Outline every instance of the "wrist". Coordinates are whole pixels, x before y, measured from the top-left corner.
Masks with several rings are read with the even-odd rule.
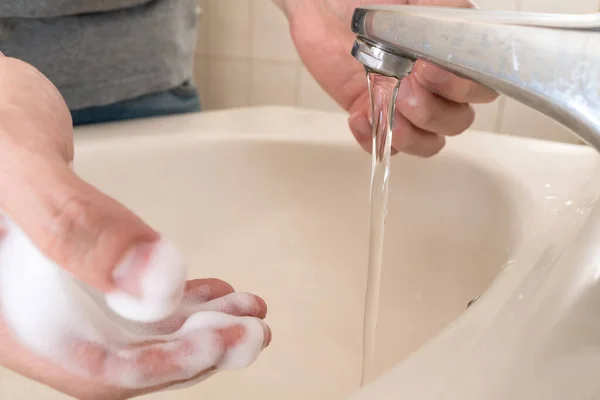
[[[300,0],[273,0],[276,5],[283,11],[288,19],[290,19],[298,5],[299,1]]]

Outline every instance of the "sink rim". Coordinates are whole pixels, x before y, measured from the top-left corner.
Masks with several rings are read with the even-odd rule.
[[[205,111],[172,116],[167,116],[83,126],[74,128],[74,142],[78,152],[89,151],[91,147],[126,146],[146,141],[148,145],[171,144],[175,141],[239,141],[311,142],[346,145],[355,145],[355,141],[347,125],[347,115],[342,112],[322,111],[282,106],[261,106]],[[489,147],[492,152],[506,150],[534,151],[536,153],[592,154],[596,151],[587,145],[559,142],[536,138],[515,136],[480,130],[469,129],[462,135],[449,139],[443,152],[467,153],[471,145]]]

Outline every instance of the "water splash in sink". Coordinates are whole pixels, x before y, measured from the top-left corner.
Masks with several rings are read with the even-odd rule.
[[[371,119],[373,130],[372,155],[372,167],[370,201],[370,224],[369,257],[367,283],[365,298],[365,308],[363,328],[363,350],[361,384],[365,383],[367,372],[372,369],[374,359],[376,328],[379,311],[379,299],[382,265],[385,224],[387,209],[389,179],[393,120],[397,95],[400,84],[400,80],[367,71],[367,76],[371,105]]]

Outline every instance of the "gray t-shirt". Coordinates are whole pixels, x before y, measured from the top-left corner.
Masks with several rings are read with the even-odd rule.
[[[196,40],[197,8],[195,0],[0,0],[0,50],[8,56],[16,57],[35,66],[57,86],[71,109],[75,109],[108,104],[154,92],[170,89],[193,78],[193,58]]]

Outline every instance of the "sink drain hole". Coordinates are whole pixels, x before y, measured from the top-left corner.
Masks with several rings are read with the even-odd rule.
[[[472,305],[478,300],[480,296],[478,296],[476,297],[470,301],[467,305],[467,309]]]

